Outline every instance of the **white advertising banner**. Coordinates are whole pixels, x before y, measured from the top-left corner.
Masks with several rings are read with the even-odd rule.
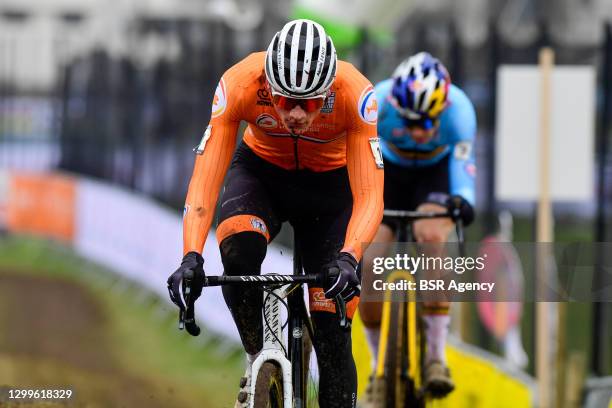
[[[79,179],[76,198],[76,228],[74,242],[75,247],[80,254],[112,269],[118,273],[147,287],[169,301],[166,285],[167,278],[180,264],[182,257],[182,220],[179,214],[164,208],[145,196],[139,195],[105,183],[89,180]],[[219,287],[206,288],[196,305],[197,319],[208,328],[238,341],[238,334]],[[292,273],[292,253],[270,244],[262,269],[262,273]],[[208,275],[220,275],[223,271],[217,242],[213,232],[209,233],[204,252],[205,270]]]
[[[589,66],[556,66],[552,74],[551,115],[550,190],[552,199],[558,201],[587,201],[593,198],[595,107],[595,69]],[[539,190],[540,93],[541,85],[539,67],[514,65],[500,67],[498,71],[495,168],[496,199],[504,201],[528,201],[537,199]]]

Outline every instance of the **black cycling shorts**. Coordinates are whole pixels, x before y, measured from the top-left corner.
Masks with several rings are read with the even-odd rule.
[[[449,183],[449,156],[447,156],[435,164],[425,167],[404,167],[385,161],[384,199],[385,209],[402,210],[410,211],[416,210],[418,206],[427,201],[427,198],[430,193],[443,193],[448,194],[450,190]],[[383,223],[395,230],[395,223],[387,217],[383,217]]]
[[[315,172],[307,170],[286,170],[270,163],[259,157],[243,141],[236,151],[229,172],[225,188],[222,195],[219,224],[217,231],[217,238],[220,244],[224,239],[233,234],[244,231],[252,231],[262,233],[270,243],[279,232],[283,222],[288,221],[294,229],[302,256],[304,269],[307,274],[320,273],[325,265],[336,259],[339,250],[343,247],[347,228],[352,212],[353,199],[346,167],[324,172]],[[335,312],[334,303],[322,297],[322,289],[309,288],[311,310]],[[351,318],[359,300],[347,304],[347,313]],[[279,271],[279,273],[289,273],[292,271]]]

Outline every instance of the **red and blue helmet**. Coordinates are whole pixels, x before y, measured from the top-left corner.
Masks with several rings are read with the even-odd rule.
[[[447,104],[448,93],[451,81],[447,70],[441,62],[426,52],[420,52],[404,61],[397,67],[392,76],[393,83],[391,91],[390,100],[393,105],[410,126],[417,126],[427,129],[432,128]]]

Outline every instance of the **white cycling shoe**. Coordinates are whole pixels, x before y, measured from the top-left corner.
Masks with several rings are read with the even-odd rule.
[[[360,408],[383,408],[385,404],[385,395],[384,391],[385,387],[384,379],[380,378],[376,378],[373,373],[369,378],[368,383],[363,398],[358,402],[357,407]]]
[[[455,389],[455,385],[451,378],[449,369],[442,362],[433,360],[425,366],[424,387],[425,391],[433,398],[443,398]]]

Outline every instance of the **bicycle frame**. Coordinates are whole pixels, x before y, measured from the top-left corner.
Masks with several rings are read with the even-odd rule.
[[[264,342],[262,350],[253,363],[251,378],[255,379],[264,362],[274,360],[281,368],[283,380],[283,396],[284,406],[295,408],[306,408],[307,395],[306,382],[306,369],[308,362],[304,360],[304,327],[313,339],[313,327],[304,300],[304,292],[302,284],[307,283],[322,286],[323,277],[318,275],[304,275],[301,255],[298,250],[297,238],[294,238],[294,244],[293,275],[221,276],[206,276],[202,287],[237,284],[260,286],[277,286],[268,293],[264,292],[264,323],[263,334]],[[287,299],[288,326],[287,349],[282,343],[284,339],[281,317],[281,299]],[[335,300],[341,327],[350,327],[346,314],[346,304],[339,295]],[[179,328],[186,326],[191,333],[200,331],[193,319],[189,320],[180,320]],[[249,390],[251,396],[255,394],[255,381],[251,381]],[[193,309],[189,313],[180,315],[180,319],[184,319],[185,315],[193,316]],[[254,402],[252,397],[248,408],[253,408]]]
[[[410,393],[405,395],[404,398],[411,398],[412,403],[421,406],[423,399],[421,379],[422,371],[422,350],[424,339],[420,329],[419,314],[415,292],[408,292],[406,296],[405,302],[395,310],[397,322],[404,321],[405,323],[399,325],[401,331],[399,341],[403,347],[401,353],[405,356],[399,367],[402,376],[411,382],[412,391],[414,395]],[[385,216],[394,218],[397,222],[397,233],[396,238],[398,242],[413,242],[412,227],[414,222],[421,219],[452,218],[448,212],[429,212],[390,210],[384,210]],[[391,294],[387,291],[383,305],[381,324],[381,335],[375,374],[377,378],[383,378],[389,375],[396,376],[397,370],[387,374],[387,353],[393,353],[393,350],[387,350],[392,329],[390,325],[392,318]],[[411,273],[401,270],[394,270],[387,279],[387,283],[399,280],[409,280],[414,281],[415,277]],[[464,238],[462,220],[455,220],[460,254],[464,255],[464,248],[463,244]],[[399,405],[403,406],[404,402],[396,401]],[[399,391],[395,390],[397,396]]]
[[[304,383],[305,373],[305,367],[303,359],[303,328],[304,326],[312,337],[312,325],[307,313],[304,301],[303,283],[318,284],[320,277],[313,275],[305,275],[301,272],[291,275],[226,276],[211,276],[205,278],[204,287],[232,284],[248,284],[257,286],[276,285],[282,285],[271,290],[272,295],[264,293],[264,328],[263,332],[264,344],[262,350],[252,365],[252,378],[256,378],[259,371],[265,361],[274,361],[280,366],[283,378],[283,399],[285,407],[305,408],[306,394],[306,388]],[[284,339],[281,317],[281,299],[287,299],[288,312],[288,349],[281,343]],[[301,261],[294,258],[294,272],[301,271]],[[249,391],[254,396],[256,383],[252,380]],[[250,399],[249,408],[253,408],[254,400]],[[289,358],[284,354],[286,349]],[[346,305],[340,305],[341,310]]]
[[[284,406],[290,407],[292,403],[293,392],[292,381],[292,367],[283,350],[283,345],[278,341],[283,339],[281,315],[281,306],[279,298],[284,298],[286,294],[286,287],[274,289],[271,295],[264,293],[264,319],[268,322],[264,326],[263,336],[264,342],[262,350],[253,363],[252,368],[252,378],[256,378],[260,369],[264,362],[269,361],[275,361],[280,366],[283,378],[283,394]],[[255,381],[251,381],[249,393],[255,395]],[[254,402],[252,398],[248,407],[253,408]]]

